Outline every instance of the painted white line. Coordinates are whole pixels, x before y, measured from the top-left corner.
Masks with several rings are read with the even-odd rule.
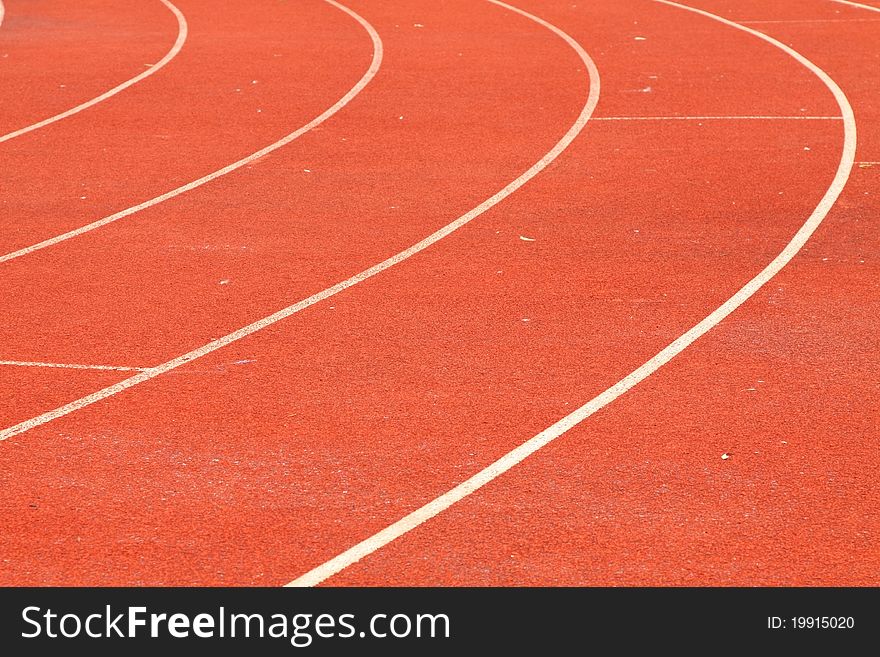
[[[845,19],[794,19],[772,20],[761,20],[741,21],[741,24],[746,25],[781,24],[815,24],[838,23],[876,22],[880,19],[854,18],[847,18]],[[862,5],[856,5],[862,8],[878,10],[875,8]]]
[[[4,18],[5,18],[5,8],[4,3],[0,0],[0,26],[2,26]]]
[[[285,146],[322,123],[338,112],[363,90],[376,74],[382,61],[383,52],[381,39],[372,26],[356,13],[333,0],[323,0],[354,18],[367,31],[373,43],[374,51],[370,66],[360,80],[339,100],[313,120],[277,141],[235,162],[198,179],[151,199],[113,214],[91,223],[40,242],[0,256],[0,263],[7,262],[77,237],[156,205],[206,184],[228,174]]]
[[[661,3],[699,14],[755,36],[781,49],[816,75],[831,91],[840,107],[844,122],[845,133],[841,159],[834,179],[817,207],[778,256],[748,283],[717,309],[637,369],[585,404],[505,455],[467,480],[396,522],[294,580],[288,586],[313,586],[318,584],[422,524],[490,482],[607,405],[652,374],[733,312],[782,269],[803,246],[829,212],[845,185],[853,164],[856,147],[856,127],[852,109],[844,93],[826,73],[793,49],[767,35],[710,13],[666,0],[654,0]]]
[[[152,75],[169,63],[181,50],[186,40],[188,32],[188,26],[185,18],[181,11],[168,0],[160,0],[176,17],[178,24],[178,35],[172,47],[159,62],[147,70],[92,99],[65,111],[33,124],[0,136],[0,143],[7,141],[74,115],[112,97],[124,90]]]
[[[837,116],[804,116],[800,115],[786,116],[761,115],[749,116],[732,115],[724,116],[615,116],[593,117],[592,121],[671,121],[680,120],[684,121],[721,120],[842,120],[843,117]]]
[[[869,5],[864,4],[847,0],[830,0],[833,2],[840,4],[851,6],[857,8],[875,12],[880,13],[880,7]]]
[[[18,435],[124,391],[195,360],[289,317],[317,303],[364,281],[406,260],[441,240],[504,200],[537,175],[560,155],[581,132],[595,109],[599,96],[599,75],[594,63],[580,45],[564,32],[534,16],[497,0],[487,0],[492,3],[521,15],[549,29],[568,43],[576,52],[586,67],[589,77],[589,91],[583,107],[574,123],[550,151],[512,182],[470,211],[410,247],[355,275],[262,319],[169,361],[77,400],[0,431],[0,441]],[[377,53],[373,66],[378,66],[381,43],[370,27]],[[366,28],[368,23],[359,19]]]
[[[145,371],[149,368],[119,366],[97,365],[75,364],[59,363],[20,361],[0,360],[0,366],[32,367],[86,370],[123,371]]]

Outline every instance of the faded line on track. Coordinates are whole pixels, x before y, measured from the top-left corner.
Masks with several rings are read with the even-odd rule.
[[[740,21],[741,24],[746,25],[781,24],[816,24],[839,23],[851,23],[878,22],[880,19],[856,18],[849,18],[845,19],[796,19],[774,20],[760,20]],[[862,8],[870,8],[863,5],[856,5]]]
[[[880,7],[854,2],[850,0],[830,0],[833,2],[857,8],[875,12],[880,13]]]
[[[168,0],[160,0],[174,15],[178,23],[178,35],[172,47],[160,61],[147,70],[92,99],[65,111],[43,120],[0,136],[0,143],[10,140],[74,115],[110,98],[157,72],[177,56],[181,50],[188,36],[188,26],[185,18],[181,11]]]
[[[373,43],[374,52],[370,67],[360,80],[339,100],[313,120],[279,140],[237,161],[191,182],[156,197],[83,226],[37,243],[0,256],[0,263],[7,262],[80,236],[190,191],[239,169],[285,146],[327,120],[348,104],[373,78],[381,65],[383,49],[381,39],[372,26],[356,13],[333,0],[323,0],[354,18],[368,33]]]
[[[613,116],[593,117],[592,121],[672,121],[679,120],[683,121],[706,120],[756,120],[760,121],[773,120],[843,120],[842,116],[803,116],[799,115],[787,116],[760,115],[752,116],[739,116],[735,115],[725,116],[681,116],[672,115],[668,116]]]
[[[844,93],[826,73],[802,55],[774,38],[711,13],[666,0],[654,1],[704,16],[753,35],[784,51],[817,76],[834,95],[843,116],[845,135],[840,163],[832,183],[810,216],[780,253],[759,273],[717,309],[638,368],[591,400],[460,484],[394,523],[292,581],[287,585],[301,587],[317,585],[424,523],[506,472],[622,395],[652,374],[713,328],[751,297],[796,255],[825,218],[846,184],[855,158],[856,142],[856,126],[852,109]]]
[[[98,365],[74,364],[31,361],[22,361],[0,360],[0,366],[32,367],[43,368],[56,368],[65,369],[88,370],[121,371],[145,371],[149,368],[120,366]]]
[[[592,60],[579,44],[562,31],[534,16],[497,0],[487,1],[521,15],[551,30],[572,47],[585,65],[589,75],[589,91],[583,107],[574,123],[550,151],[517,178],[473,209],[410,247],[351,277],[238,330],[169,361],[60,407],[0,431],[0,442],[69,414],[166,373],[215,351],[291,316],[317,303],[364,281],[408,259],[446,237],[499,203],[541,172],[563,152],[581,132],[595,109],[599,96],[599,74]],[[375,40],[377,50],[381,43]]]

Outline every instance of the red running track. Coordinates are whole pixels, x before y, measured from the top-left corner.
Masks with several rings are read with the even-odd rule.
[[[5,82],[0,92],[0,139],[91,101],[134,78],[148,76],[151,68],[161,68],[165,56],[172,58],[186,40],[186,20],[179,21],[171,4],[160,0],[149,0],[120,11],[119,3],[108,0],[85,0],[74,4],[57,0],[36,0],[32,2],[12,2],[0,9],[0,60]]]
[[[455,486],[626,375],[719,306],[778,253],[813,210],[834,178],[844,134],[841,120],[743,117],[836,117],[841,112],[825,84],[792,57],[751,35],[681,9],[643,0],[581,4],[523,1],[517,5],[567,32],[589,52],[602,75],[600,103],[587,127],[546,170],[485,214],[413,258],[202,359],[0,442],[7,510],[2,517],[2,584],[283,584],[318,566]],[[877,210],[877,77],[870,74],[877,24],[869,11],[817,0],[726,4],[701,1],[700,7],[775,36],[815,62],[844,89],[857,115],[860,147],[849,185],[815,236],[781,274],[705,337],[620,399],[462,502],[326,581],[338,584],[877,584],[877,497],[870,472],[876,467],[877,245],[868,223]],[[93,232],[0,265],[4,277],[0,360],[153,367],[325,288],[405,248],[481,203],[542,157],[574,122],[589,92],[589,75],[570,45],[534,21],[488,2],[395,2],[348,4],[374,26],[385,46],[380,73],[346,108],[296,142],[241,170]],[[0,146],[15,168],[4,209],[17,227],[7,247],[16,249],[143,200],[241,157],[305,123],[347,91],[370,63],[370,39],[357,23],[324,2],[247,4],[249,31],[223,32],[224,16],[193,0],[177,3],[191,24],[188,44],[166,69],[91,110]],[[132,372],[1,366],[4,426],[11,426],[131,376]],[[224,91],[251,75],[266,82],[266,122],[240,110],[244,101]],[[96,199],[68,198],[86,174],[96,181]],[[271,36],[299,26],[313,47]],[[149,136],[160,127],[176,137],[160,144]],[[211,66],[210,48],[223,51],[227,64]],[[658,121],[667,116],[727,118]]]

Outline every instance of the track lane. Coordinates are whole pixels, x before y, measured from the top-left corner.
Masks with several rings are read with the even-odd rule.
[[[440,166],[426,169],[422,151],[405,142],[430,116],[400,97],[381,120],[389,132],[387,144],[363,141],[354,120],[340,126],[332,137],[303,143],[279,164],[256,162],[254,176],[266,176],[266,183],[254,190],[245,170],[190,199],[182,197],[108,227],[109,234],[82,236],[87,242],[56,245],[5,266],[6,291],[0,306],[8,321],[0,331],[0,342],[12,348],[1,357],[19,360],[51,360],[79,362],[132,362],[149,367],[195,348],[314,293],[357,271],[351,264],[370,265],[404,247],[428,234],[416,213],[429,208],[423,224],[436,227],[446,224],[449,214],[432,208],[449,207],[462,214],[484,199],[490,188],[516,176],[553,143],[531,153],[517,153],[504,145],[547,113],[541,102],[500,117],[490,98],[479,98],[489,75],[471,85],[479,112],[495,121],[504,143],[475,134],[474,103],[462,102],[430,114],[444,140],[438,147],[453,155]],[[621,84],[604,99],[600,114],[622,113],[649,116],[657,112],[656,96],[669,105],[670,113],[687,113],[682,100],[668,89],[683,88],[686,101],[704,90],[674,82],[679,73],[665,73],[650,93],[629,93],[650,77],[658,78],[657,57],[677,44],[669,36],[653,35],[647,41],[633,41],[638,31],[630,27],[615,41],[607,59]],[[758,105],[752,95],[726,90],[723,75],[706,80],[706,110],[744,114],[833,114],[833,99],[817,94],[785,97]],[[409,170],[401,176],[391,167],[359,168],[371,176],[363,185],[350,180],[335,157],[380,162],[385,149],[406,147]],[[456,136],[479,139],[494,161],[510,163],[496,175],[472,153],[454,152]],[[402,219],[391,243],[368,222],[352,221],[351,217],[378,217],[383,225],[395,225]],[[481,193],[443,182],[445,165],[459,181],[485,179]],[[458,52],[470,53],[464,44],[447,47],[438,67],[454,67],[461,61]],[[69,315],[77,318],[77,330],[57,320],[56,306],[62,298]],[[617,73],[612,62],[622,52],[633,58],[633,69]],[[700,66],[694,44],[687,42],[683,57],[691,68]],[[795,89],[804,82],[784,65],[772,78],[787,77]],[[730,54],[721,50],[711,55],[713,66],[729,67]],[[422,170],[431,178],[427,185],[408,188],[410,180]],[[126,254],[124,260],[90,257],[97,252]],[[35,295],[31,282],[35,276],[49,280]],[[192,220],[201,213],[213,218],[209,225]],[[408,28],[414,35],[430,34],[430,28]],[[364,112],[356,120],[374,123],[375,117]],[[608,11],[615,20],[625,20],[617,8]],[[493,60],[483,70],[504,65]],[[333,235],[330,243],[324,241],[325,229]],[[526,75],[524,70],[511,70],[510,75]],[[285,218],[284,206],[295,210]],[[414,124],[413,111],[423,114]],[[332,143],[333,153],[322,150]],[[115,282],[101,287],[102,280]]]
[[[540,49],[535,52],[540,52],[545,48],[544,43],[549,42],[555,46],[546,53],[541,53],[541,58],[546,57],[553,57],[555,61],[558,61],[559,51],[566,53],[566,45],[563,43],[555,44],[556,38],[553,34],[546,35],[542,35],[536,40],[528,28],[523,31],[523,38],[525,38],[521,52],[523,59],[534,73],[532,74],[538,74],[542,70],[541,65],[541,60],[531,61],[525,56],[536,46]],[[468,22],[472,29],[476,29],[478,23],[475,19],[479,18],[484,30],[488,28],[490,34],[495,28],[495,22],[499,19],[498,12],[502,13],[502,20],[509,20],[509,17],[504,17],[508,10],[501,10],[497,8],[492,9],[491,4],[485,13],[485,17],[481,16],[479,12],[473,12],[468,17]],[[574,79],[580,79],[580,83],[575,91],[581,93],[585,93],[583,90],[583,79],[585,75],[583,71],[578,71],[574,70],[570,71],[566,70],[563,78],[570,76]],[[431,22],[436,29],[442,29],[442,23],[435,19],[440,18],[447,22],[450,19],[457,19],[458,15],[453,11],[448,11],[437,17]],[[531,96],[537,100],[540,96],[540,88],[531,94],[520,94],[520,97],[516,99],[522,108],[523,101],[527,99],[531,102]],[[510,147],[516,147],[519,152],[527,156],[531,155],[530,151],[537,149],[541,145],[531,145],[525,148],[520,144],[517,145],[511,144]],[[468,63],[468,67],[473,67],[475,62],[482,62],[482,53],[472,53]],[[551,136],[555,131],[558,137],[559,127],[555,125],[548,125],[546,129]],[[424,43],[423,38],[406,36],[411,43]],[[419,9],[421,15],[428,14],[426,20],[431,18],[431,16],[434,12],[428,11],[424,7]],[[475,80],[475,84],[482,85],[488,77],[478,76]],[[541,130],[535,130],[532,139],[541,134]],[[505,35],[505,42],[509,43],[510,39],[510,35]],[[414,113],[413,119],[418,121],[418,113]],[[431,85],[437,85],[437,80],[431,80]],[[577,59],[570,53],[567,55],[572,59]],[[506,53],[500,52],[496,54],[499,57]],[[526,21],[519,19],[519,25]],[[457,87],[461,83],[457,81],[455,83]],[[509,113],[505,118],[510,119]],[[528,179],[524,175],[523,180]],[[457,191],[461,194],[461,188]],[[504,87],[503,83],[498,86]],[[496,64],[497,60],[491,62]],[[535,171],[540,170],[535,167]],[[487,23],[485,19],[489,19]],[[454,154],[458,154],[457,150]],[[466,100],[466,97],[461,100]]]
[[[29,211],[40,213],[57,205],[67,221],[92,204],[99,207],[113,196],[133,193],[115,190],[133,179],[139,191],[151,167],[168,178],[191,175],[175,169],[166,158],[180,160],[188,140],[195,146],[203,139],[202,132],[216,141],[216,123],[224,121],[232,108],[239,112],[250,105],[288,105],[287,109],[261,127],[251,126],[242,118],[243,133],[204,153],[202,164],[226,160],[225,148],[250,148],[264,129],[269,136],[290,125],[274,125],[296,120],[312,121],[289,136],[278,148],[314,126],[342,105],[368,81],[357,77],[365,68],[373,76],[382,53],[370,52],[371,39],[356,21],[331,3],[316,0],[301,6],[277,8],[273,5],[225,11],[227,19],[240,27],[250,23],[252,32],[238,28],[234,42],[225,37],[223,20],[213,20],[211,7],[203,3],[189,3],[188,10],[194,18],[196,33],[177,72],[155,81],[156,89],[130,90],[131,103],[118,100],[66,125],[60,124],[3,146],[4,162],[12,167],[6,179],[2,221],[6,238],[33,227],[25,223]],[[83,283],[80,276],[87,263],[68,260],[47,270],[31,271],[22,282],[21,296],[16,296],[16,271],[4,271],[3,303],[8,311],[33,306],[47,288],[33,282],[74,278],[80,293],[94,294],[100,282]],[[174,112],[143,117],[144,109],[172,101],[179,104],[183,96],[174,75],[192,76],[193,69],[210,69],[210,64],[229,80],[211,110],[199,105],[177,108],[185,118],[181,125],[174,125]],[[125,153],[130,165],[106,155],[107,176],[101,180],[101,166],[87,159],[77,162],[94,180],[85,188],[78,189],[76,169],[68,156],[56,156],[93,129],[104,135],[90,135],[90,148],[104,152],[111,148],[123,153],[131,145],[132,129],[154,131],[154,122],[165,122],[161,141],[149,134],[133,136],[153,142],[144,152]],[[57,386],[54,398],[51,392],[57,373],[3,370],[4,389],[26,389],[37,379],[46,392],[38,397],[43,407],[55,406],[95,388],[94,382],[114,382],[120,379],[66,376],[64,385]],[[56,296],[50,300],[61,330],[72,336],[83,322],[67,313],[58,316],[58,309],[65,306],[63,297]],[[265,65],[258,82],[272,91],[246,89],[244,94],[235,94],[233,85],[251,81],[257,65]],[[219,82],[198,74],[187,83],[184,92],[211,96],[199,88],[206,83],[216,87]],[[16,408],[4,407],[4,418],[24,420],[35,410],[32,404],[20,404]],[[15,361],[47,361],[42,358],[16,358],[8,346],[18,340],[8,333],[0,358]],[[52,185],[44,184],[47,178],[54,178],[56,188],[66,188],[76,199],[52,198]],[[120,260],[124,278],[129,275],[130,263]],[[273,75],[293,77],[283,87]],[[222,54],[233,45],[242,49],[241,53]],[[354,62],[351,66],[335,66],[334,60]],[[185,167],[200,163],[190,155]],[[320,83],[309,81],[309,75],[320,75]],[[322,67],[334,66],[333,74],[328,76]],[[151,166],[139,166],[145,155]],[[175,88],[178,96],[164,97]],[[42,167],[35,177],[33,165]],[[83,362],[76,359],[52,362]]]
[[[325,0],[286,4],[262,0],[244,5],[230,4],[217,13],[215,4],[197,0],[179,2],[189,19],[191,33],[186,47],[170,67],[94,108],[0,146],[5,172],[0,250],[5,261],[25,254],[21,250],[154,198],[207,175],[210,179],[232,162],[252,156],[267,145],[286,138],[293,131],[313,121],[356,85],[371,61],[372,45],[360,24]]]
[[[783,3],[774,3],[761,6],[751,2],[740,3],[732,2],[722,2],[711,5],[713,10],[733,21],[762,24],[768,29],[773,29],[773,25],[798,24],[806,28],[821,26],[825,22],[859,22],[873,17],[862,9],[837,0],[787,0]]]
[[[549,64],[542,39],[518,35],[525,56],[509,62],[496,43],[473,46],[468,32],[445,44],[443,30],[461,29],[454,7],[439,14],[435,27],[395,29],[395,17],[384,17],[383,29],[400,43],[393,54],[399,70],[378,77],[367,94],[289,152],[281,151],[223,179],[228,188],[203,187],[101,231],[6,264],[6,293],[0,302],[9,319],[0,331],[6,359],[70,362],[116,362],[113,353],[126,353],[125,362],[150,367],[193,349],[323,289],[411,246],[496,193],[541,159],[577,118],[577,105],[542,108],[546,83],[539,70]],[[495,15],[482,10],[470,29],[490,31]],[[573,63],[570,74],[571,96],[581,92],[584,74]],[[60,272],[36,291],[32,281],[50,271]],[[407,48],[420,53],[420,61],[401,63]],[[534,87],[525,91],[516,76],[532,76]],[[75,326],[56,312],[61,298]],[[534,140],[522,145],[517,135],[531,128]],[[407,22],[411,26],[425,10],[416,6]],[[508,137],[503,140],[483,130],[486,125]],[[93,254],[119,253],[121,258],[93,258]],[[507,73],[501,81],[492,80],[499,68]],[[202,214],[213,218],[210,223],[196,220]],[[379,129],[371,136],[362,125]],[[432,83],[429,73],[443,71]]]
[[[160,0],[164,6],[172,12],[177,22],[177,36],[169,51],[156,63],[148,65],[148,69],[119,84],[95,97],[70,108],[29,125],[17,129],[0,136],[0,143],[10,140],[69,117],[88,109],[110,98],[145,79],[160,70],[178,55],[186,40],[188,29],[185,17],[176,6],[167,0]]]
[[[869,11],[876,12],[880,13],[880,6],[873,5],[865,3],[854,2],[850,0],[831,0],[834,2],[852,7]]]
[[[855,167],[847,187],[825,221],[796,259],[737,313],[736,320],[722,324],[654,376],[530,460],[431,522],[327,582],[334,585],[418,585],[438,583],[478,585],[678,585],[877,586],[878,558],[874,538],[880,525],[876,487],[878,407],[876,317],[880,307],[877,266],[880,261],[874,227],[879,203],[876,168]],[[760,27],[808,56],[842,85],[853,105],[857,120],[872,113],[880,77],[863,64],[875,55],[876,28],[869,23],[818,23],[822,3],[790,4],[786,15],[777,4],[701,2],[699,7],[725,15],[760,17],[768,10],[779,22]],[[859,161],[876,160],[876,122],[860,121]]]
[[[645,140],[624,141],[634,127],[607,121],[572,146],[569,154],[483,219],[404,265],[302,313],[295,322],[272,328],[162,380],[157,380],[6,443],[29,446],[9,470],[10,500],[46,493],[46,518],[57,543],[38,542],[31,556],[10,543],[4,547],[17,557],[5,576],[58,581],[66,571],[82,581],[281,583],[281,572],[321,561],[331,550],[419,505],[421,500],[516,444],[524,429],[535,426],[644,355],[726,293],[734,279],[748,280],[756,265],[783,244],[820,194],[813,190],[817,176],[830,179],[840,142],[839,125],[821,133],[799,121],[782,132],[756,122],[722,125],[726,139],[695,124],[665,122],[662,135],[645,150]],[[59,450],[50,438],[58,433],[92,438],[63,446],[80,483],[76,504],[94,510],[129,539],[108,547],[95,519],[77,527],[78,553],[57,552],[76,538],[58,523],[75,512],[68,487],[50,473],[39,491],[26,492],[14,471],[38,473],[41,450]],[[592,19],[577,23],[580,40],[601,52],[626,34],[623,19],[612,34]],[[752,90],[751,63],[790,66],[783,55],[761,51],[731,83]],[[773,225],[755,225],[753,210],[770,206],[785,220]],[[662,193],[674,179],[694,188],[686,200]],[[584,320],[582,291],[598,287],[608,295],[590,295],[590,316]],[[625,88],[627,66],[619,64],[611,92]],[[642,198],[630,193],[658,164]],[[695,176],[695,157],[718,163]],[[541,390],[570,390],[570,397],[548,399]],[[740,145],[732,155],[722,148],[736,138]],[[585,15],[602,17],[604,7],[590,7]],[[140,484],[134,489],[125,483],[137,471]],[[714,268],[706,271],[706,255],[714,256]],[[646,257],[653,267],[650,277],[644,275]],[[692,34],[687,19],[675,24]],[[743,38],[743,48],[754,48],[753,39]],[[146,551],[134,547],[145,540],[152,548]],[[706,225],[706,212],[719,219]]]
[[[116,3],[94,0],[72,5],[51,0],[15,4],[5,18],[0,44],[4,85],[0,95],[4,110],[0,120],[0,144],[89,108],[111,97],[157,72],[177,55],[185,42],[187,30],[186,19],[175,6],[166,0],[154,0],[122,8]]]
[[[82,391],[112,384],[126,377],[127,372],[115,371],[74,370],[54,368],[16,367],[0,364],[0,389],[3,393],[0,397],[0,416],[8,419],[16,419],[23,421],[42,411],[48,405],[55,405],[61,400],[79,395]]]

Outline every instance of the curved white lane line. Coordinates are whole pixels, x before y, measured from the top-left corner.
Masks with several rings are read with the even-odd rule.
[[[549,152],[516,179],[472,210],[412,246],[353,276],[275,313],[183,355],[63,406],[0,431],[0,440],[5,440],[124,391],[217,350],[286,318],[308,307],[372,277],[426,249],[479,216],[513,193],[538,174],[564,151],[583,129],[595,108],[599,97],[599,79],[597,69],[587,53],[571,37],[540,19],[497,0],[488,1],[522,15],[546,27],[564,39],[577,53],[586,66],[590,81],[589,92],[585,104],[575,122]],[[374,40],[378,53],[381,49],[377,35]],[[371,70],[378,66],[379,58],[378,54]]]
[[[791,48],[771,37],[713,14],[667,0],[655,1],[702,15],[753,35],[779,48],[813,72],[831,91],[840,107],[844,122],[845,135],[841,159],[834,179],[817,207],[778,256],[756,276],[716,310],[637,369],[585,404],[502,457],[464,482],[396,522],[328,561],[290,582],[288,586],[314,586],[412,530],[498,477],[620,396],[656,371],[720,322],[753,295],[785,266],[803,246],[825,217],[844,188],[854,161],[856,145],[856,127],[852,109],[845,95],[834,81],[814,64]]]
[[[373,57],[369,68],[359,81],[339,100],[313,120],[279,140],[233,163],[191,182],[156,197],[83,226],[10,253],[0,256],[0,264],[82,235],[192,190],[234,171],[290,143],[328,119],[344,107],[373,79],[381,64],[383,53],[382,42],[377,32],[367,21],[351,10],[333,0],[323,0],[354,18],[368,33],[373,43]]]
[[[178,23],[178,35],[172,47],[159,62],[147,70],[94,98],[72,108],[36,123],[27,126],[0,136],[0,143],[7,141],[71,116],[91,107],[115,95],[150,76],[162,68],[173,59],[181,50],[186,40],[188,33],[188,26],[185,18],[179,9],[168,0],[160,0],[175,16]]]
[[[871,11],[880,13],[880,7],[872,6],[859,3],[848,0],[830,0],[833,2]]]

